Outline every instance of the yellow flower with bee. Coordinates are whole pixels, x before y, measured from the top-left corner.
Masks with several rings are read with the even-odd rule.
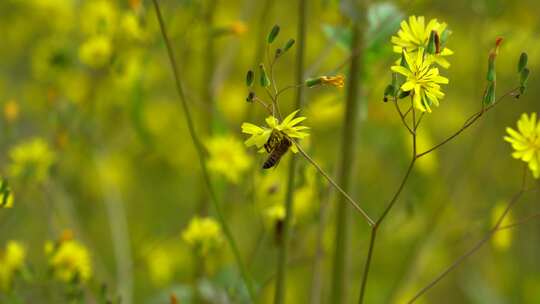
[[[265,120],[269,128],[265,127],[261,127],[250,123],[242,123],[242,132],[252,136],[245,141],[246,146],[256,146],[260,152],[266,151],[270,155],[263,165],[264,170],[270,168],[276,165],[281,157],[290,149],[294,153],[298,153],[298,148],[292,139],[302,139],[310,135],[306,131],[310,127],[297,125],[308,118],[301,116],[294,118],[299,111],[298,109],[288,115],[281,123],[275,116],[269,116]]]

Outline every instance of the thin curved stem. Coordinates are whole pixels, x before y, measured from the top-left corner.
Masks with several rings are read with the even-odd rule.
[[[217,217],[227,240],[232,249],[235,260],[239,268],[250,297],[251,302],[255,302],[255,295],[251,280],[241,258],[240,252],[229,227],[226,221],[219,201],[214,189],[206,166],[204,150],[196,133],[191,113],[182,86],[174,52],[166,30],[158,0],[153,0],[153,2],[160,28],[166,47],[172,71],[174,76],[176,88],[184,111],[190,136],[197,151],[203,178],[208,189],[211,201],[216,211]]]
[[[306,153],[304,149],[295,141],[293,139],[293,142],[297,147],[299,151],[308,162],[310,162],[318,171],[335,189],[339,191],[354,208],[366,219],[367,223],[371,226],[375,225],[374,220],[370,218],[370,217],[364,209],[359,206],[359,204],[342,189],[324,169],[322,169],[318,163]]]
[[[439,148],[452,140],[459,135],[469,127],[472,125],[487,112],[499,104],[504,98],[509,96],[515,93],[519,88],[514,88],[501,96],[496,102],[489,106],[481,109],[481,110],[474,114],[468,119],[466,121],[464,125],[454,133],[435,146],[423,152],[418,154],[418,158],[422,157]]]
[[[473,247],[459,257],[448,267],[429,283],[419,291],[415,295],[408,303],[409,304],[413,303],[433,287],[450,273],[463,263],[465,260],[479,250],[486,242],[490,240],[492,236],[496,233],[512,207],[518,202],[521,197],[526,191],[526,182],[527,166],[524,167],[524,172],[520,190],[515,194],[506,207],[503,213],[500,215],[495,224],[487,233],[484,237],[477,242]]]
[[[288,259],[289,241],[294,208],[294,199],[296,172],[296,157],[293,155],[290,160],[288,171],[288,177],[285,200],[285,217],[283,223],[282,237],[278,254],[277,271],[274,304],[285,304],[286,280],[286,272]],[[301,80],[304,72],[304,64],[306,37],[306,22],[307,0],[300,0],[298,8],[298,45],[296,63],[296,78]],[[299,87],[297,91],[295,104],[297,108],[301,108],[303,101],[303,88]],[[275,58],[270,67],[271,79],[275,93],[274,100],[277,106],[278,93],[275,81],[273,75],[273,67],[275,62]]]

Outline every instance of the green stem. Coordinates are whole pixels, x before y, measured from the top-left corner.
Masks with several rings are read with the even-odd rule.
[[[154,5],[161,32],[163,37],[174,76],[177,92],[183,108],[188,128],[190,135],[197,152],[204,181],[207,186],[211,201],[216,211],[217,218],[222,228],[226,238],[233,252],[237,264],[240,270],[243,279],[247,287],[251,302],[255,302],[255,295],[251,280],[243,263],[241,257],[240,252],[229,227],[225,220],[224,215],[210,179],[206,164],[204,151],[201,143],[195,131],[193,120],[182,86],[174,52],[167,33],[158,1],[153,0]]]
[[[359,95],[359,77],[361,69],[360,65],[363,56],[354,56],[351,61],[347,87],[347,94],[341,151],[340,174],[338,182],[342,187],[345,193],[350,191],[351,180],[355,151],[355,142],[357,130]],[[349,210],[343,197],[339,197],[337,203],[335,246],[333,265],[333,274],[331,294],[332,298],[331,302],[339,304],[346,303],[347,287],[346,271],[348,268],[348,240],[350,221]],[[352,28],[352,49],[361,49],[363,40],[362,29],[359,23],[355,22]]]
[[[285,201],[285,206],[286,212],[283,227],[283,235],[280,246],[278,256],[276,284],[274,302],[276,304],[281,304],[285,302],[286,282],[286,271],[291,225],[293,214],[294,193],[296,169],[296,157],[293,155],[290,160],[288,171],[288,178]],[[303,79],[305,50],[306,22],[307,0],[299,0],[298,23],[298,43],[296,63],[296,83],[302,83]],[[303,103],[303,96],[304,92],[303,87],[298,87],[296,97],[295,108],[300,109]]]

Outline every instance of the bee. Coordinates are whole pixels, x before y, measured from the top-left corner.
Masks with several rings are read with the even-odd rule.
[[[263,164],[263,169],[268,169],[277,166],[281,158],[288,150],[292,144],[291,140],[282,134],[278,131],[273,131],[264,147],[269,154],[268,158]]]
[[[0,183],[0,208],[8,208],[12,207],[13,203],[13,196],[10,188],[6,180],[1,180]]]

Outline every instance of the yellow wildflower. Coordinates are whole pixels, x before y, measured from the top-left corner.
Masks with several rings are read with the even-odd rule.
[[[440,36],[447,30],[447,23],[440,23],[435,19],[430,20],[426,26],[423,15],[418,17],[410,15],[408,24],[405,20],[401,22],[401,27],[396,36],[391,36],[391,41],[394,45],[393,50],[397,53],[401,53],[405,51],[409,53],[415,53],[421,49],[427,49],[431,32],[434,31]],[[428,55],[434,62],[444,68],[448,68],[451,64],[442,56],[448,56],[454,54],[451,50],[445,47],[434,55]]]
[[[49,265],[51,268],[55,277],[60,280],[67,283],[74,282],[86,282],[92,277],[92,265],[90,255],[87,248],[84,245],[77,241],[69,238],[63,238],[56,243],[56,246],[50,242],[45,243],[45,251],[49,256]]]
[[[537,120],[537,113],[531,113],[530,116],[523,112],[520,119],[517,123],[517,131],[509,127],[505,128],[509,136],[505,136],[504,140],[511,143],[513,149],[512,158],[519,159],[529,164],[528,165],[535,179],[540,177],[540,121]]]
[[[203,255],[207,255],[210,251],[219,247],[223,242],[223,237],[220,225],[217,221],[210,217],[193,217],[188,226],[182,233],[183,240],[191,246],[195,248]]]
[[[97,36],[94,36],[90,38],[81,45],[79,49],[79,58],[81,62],[91,67],[95,68],[99,68],[103,66],[109,62],[112,54],[112,47],[110,39],[106,36],[101,35]]]
[[[327,85],[334,86],[339,88],[343,88],[344,86],[345,77],[342,75],[339,75],[335,76],[320,76],[315,78],[309,79],[305,81],[306,86],[310,88],[313,87],[321,85]]]
[[[338,75],[336,76],[321,76],[320,78],[322,82],[322,84],[327,85],[336,86],[334,87],[342,88],[344,87],[344,83],[345,77],[342,75]]]
[[[264,213],[265,217],[269,223],[267,224],[271,225],[278,221],[284,220],[286,211],[284,206],[283,203],[277,203],[267,207],[264,211]]]
[[[173,278],[178,266],[179,266],[179,262],[174,252],[174,248],[167,244],[156,244],[150,249],[146,255],[146,261],[149,273],[150,280],[157,286],[163,286],[169,283]]]
[[[242,35],[246,33],[248,29],[245,23],[239,20],[235,21],[229,26],[231,33],[238,36]]]
[[[243,133],[252,135],[251,137],[245,141],[246,147],[255,146],[259,149],[259,153],[264,151],[263,145],[264,146],[274,129],[291,138],[296,138],[301,139],[310,135],[304,131],[310,128],[306,126],[296,126],[307,118],[302,116],[294,118],[299,111],[298,109],[290,114],[280,123],[276,117],[272,116],[267,117],[265,120],[269,128],[259,126],[249,123],[243,123],[241,127]],[[294,143],[291,148],[294,153],[298,153],[298,149]]]
[[[112,1],[102,0],[98,0],[96,1],[86,1],[81,12],[81,28],[84,33],[90,35],[113,35],[117,26],[117,12]]]
[[[133,12],[128,12],[122,16],[121,23],[121,28],[128,38],[137,41],[142,41],[145,39],[146,35],[144,31],[141,26],[140,22],[136,14],[132,13]]]
[[[10,149],[9,154],[12,161],[8,168],[11,176],[18,177],[32,177],[37,181],[42,181],[47,177],[49,169],[55,160],[55,155],[46,141],[41,138],[35,138],[22,143]]]
[[[406,67],[397,65],[391,67],[392,71],[399,73],[406,76],[406,82],[401,86],[401,90],[408,92],[410,91],[413,98],[414,104],[417,109],[431,113],[431,104],[439,105],[439,99],[444,98],[444,93],[442,92],[439,84],[448,84],[448,79],[439,75],[439,69],[431,67],[432,60],[424,56],[424,51],[421,47],[415,54],[410,54],[403,50],[403,52],[406,63]]]
[[[242,144],[239,140],[231,136],[215,136],[207,141],[205,145],[209,154],[209,158],[207,162],[209,169],[224,176],[230,181],[234,183],[238,182],[242,173],[246,171],[250,166],[251,161]]]
[[[0,288],[5,291],[9,289],[12,283],[14,277],[16,273],[24,267],[24,263],[26,256],[26,250],[23,245],[16,241],[9,241],[6,245],[4,253],[0,249]]]

